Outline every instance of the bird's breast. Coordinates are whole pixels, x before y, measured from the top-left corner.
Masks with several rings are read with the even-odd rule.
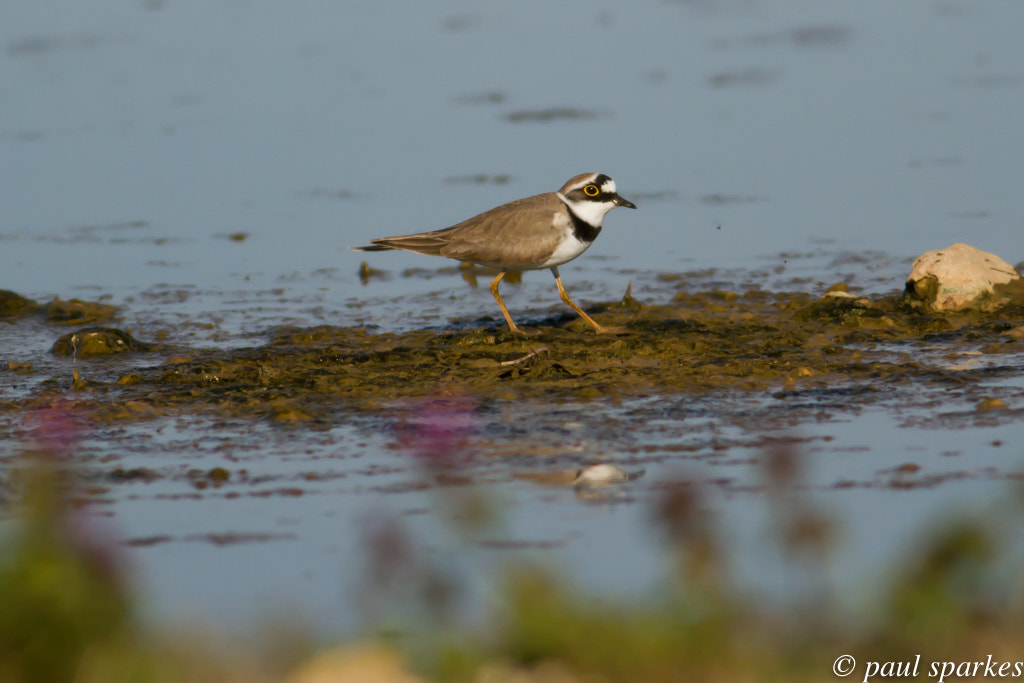
[[[540,267],[545,268],[555,267],[570,261],[576,258],[586,251],[592,243],[592,241],[584,241],[577,238],[571,226],[566,226],[565,231],[561,240],[548,258]]]

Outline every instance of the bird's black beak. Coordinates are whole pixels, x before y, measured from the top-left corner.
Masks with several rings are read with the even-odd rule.
[[[633,209],[638,207],[633,203],[621,196],[616,194],[613,201],[616,206],[620,206]]]

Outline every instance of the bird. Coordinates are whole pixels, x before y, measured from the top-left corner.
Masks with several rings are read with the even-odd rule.
[[[558,267],[578,257],[587,250],[601,232],[604,218],[608,212],[617,207],[637,208],[635,204],[618,194],[616,184],[607,174],[590,172],[572,176],[559,190],[511,201],[449,227],[433,231],[374,239],[366,246],[351,248],[363,252],[404,250],[422,254],[440,256],[498,269],[498,273],[490,285],[490,289],[512,333],[524,333],[513,320],[499,293],[499,284],[509,271],[551,269],[561,300],[593,327],[596,333],[613,332],[595,321],[573,301],[563,286]]]

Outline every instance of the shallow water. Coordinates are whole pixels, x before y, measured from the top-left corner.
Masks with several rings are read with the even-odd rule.
[[[577,589],[627,600],[654,596],[670,568],[653,506],[676,480],[697,483],[728,547],[737,584],[770,602],[799,596],[806,586],[793,585],[792,564],[779,554],[771,533],[773,506],[779,502],[766,483],[765,452],[781,444],[799,454],[797,477],[784,497],[796,496],[830,520],[837,538],[827,574],[841,602],[854,613],[903,551],[923,538],[937,521],[1009,500],[1022,473],[1022,422],[1011,413],[979,414],[970,395],[990,393],[1020,404],[1024,359],[1019,353],[1008,367],[1012,380],[997,379],[958,395],[945,386],[885,390],[881,398],[861,384],[765,396],[747,393],[552,404],[529,401],[494,401],[486,408],[459,400],[395,405],[395,419],[352,415],[327,430],[197,416],[161,417],[91,429],[73,450],[99,528],[120,540],[147,606],[156,615],[244,628],[275,613],[296,615],[327,631],[358,628],[372,613],[365,602],[375,535],[393,524],[408,538],[414,563],[438,569],[459,585],[460,607],[472,619],[487,611],[504,563],[534,561],[559,568]],[[611,462],[642,476],[625,485],[589,490],[571,486],[571,473],[593,462]],[[434,463],[423,434],[455,445],[452,462]],[[474,513],[489,521],[465,522]]]
[[[443,227],[509,199],[554,189],[580,170],[603,170],[642,206],[639,212],[616,212],[587,258],[563,269],[567,282],[585,280],[576,269],[598,258],[636,271],[747,267],[756,259],[824,240],[838,251],[877,251],[901,260],[963,239],[1016,263],[1020,257],[1017,185],[1024,163],[1013,147],[1024,90],[1018,30],[1024,10],[1013,3],[925,2],[819,7],[797,2],[646,2],[628,9],[574,2],[532,11],[467,3],[407,4],[386,12],[370,3],[202,3],[190,2],[104,3],[54,14],[41,3],[18,8],[0,29],[5,65],[0,88],[4,200],[0,273],[27,297],[69,296],[89,287],[120,302],[167,283],[207,291],[284,291],[288,299],[313,300],[335,313],[366,297],[355,276],[361,256],[345,249],[375,236]],[[411,255],[377,255],[371,265],[395,271],[436,265]],[[595,115],[532,118],[515,115],[562,108]],[[376,283],[385,299],[420,286]],[[491,312],[485,297],[476,304],[460,301],[459,311]],[[209,311],[212,302],[197,300],[190,312]],[[550,291],[547,274],[535,274],[534,280]],[[624,277],[607,288],[624,291]]]
[[[181,349],[258,346],[280,325],[372,326],[384,330],[472,328],[501,320],[486,286],[472,287],[452,264],[405,254],[356,254],[346,248],[377,236],[442,227],[509,199],[554,189],[580,170],[608,172],[640,211],[612,213],[593,249],[561,271],[569,291],[581,302],[619,300],[630,282],[639,300],[663,304],[684,281],[688,290],[820,291],[838,281],[872,294],[898,291],[915,255],[962,240],[1020,262],[1019,114],[1024,104],[1024,5],[946,1],[834,5],[745,2],[566,3],[528,8],[456,2],[426,4],[219,2],[152,1],[63,7],[27,2],[0,22],[0,186],[0,286],[41,301],[75,297],[118,305],[118,325]],[[327,630],[359,624],[350,604],[364,576],[358,553],[375,518],[400,518],[423,552],[459,573],[482,603],[495,568],[507,558],[542,557],[594,589],[634,597],[651,592],[665,569],[649,505],[665,483],[680,477],[703,481],[737,551],[737,572],[768,596],[787,581],[785,567],[764,568],[758,460],[770,435],[799,440],[810,495],[839,521],[843,542],[833,563],[839,587],[872,575],[937,515],[1004,495],[1021,468],[1021,358],[1012,354],[979,360],[937,342],[932,348],[892,348],[893,357],[961,365],[986,361],[1005,368],[965,390],[893,388],[862,402],[856,389],[800,395],[661,396],[625,403],[593,401],[559,406],[502,402],[471,418],[467,487],[439,488],[402,444],[401,422],[351,417],[324,430],[195,416],[157,417],[92,431],[77,452],[112,534],[122,538],[155,614],[174,619],[192,614],[235,628],[273,610],[297,611]],[[31,319],[2,327],[0,361],[32,362],[35,374],[0,373],[5,400],[33,396],[48,376],[67,380],[71,362],[46,352],[66,329]],[[544,486],[523,474],[571,471],[595,460],[611,460],[645,474],[596,503],[569,486]],[[503,287],[512,314],[527,326],[562,311],[550,275],[540,271]],[[466,540],[451,530],[449,492],[478,489],[501,502],[500,524]],[[110,375],[160,360],[136,357],[86,366]],[[977,400],[986,391],[1010,404],[1007,413],[977,413]],[[148,468],[160,476],[148,482],[116,479],[115,469]],[[197,488],[197,473],[228,469],[228,483]],[[387,274],[362,285],[357,270],[363,260]],[[17,440],[31,424],[9,415],[4,427]],[[893,468],[916,463],[909,489]],[[20,449],[9,439],[5,461]]]

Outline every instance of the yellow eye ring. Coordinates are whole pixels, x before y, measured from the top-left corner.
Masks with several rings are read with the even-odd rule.
[[[593,197],[598,195],[600,191],[596,185],[590,184],[583,188],[585,194],[590,197]]]

